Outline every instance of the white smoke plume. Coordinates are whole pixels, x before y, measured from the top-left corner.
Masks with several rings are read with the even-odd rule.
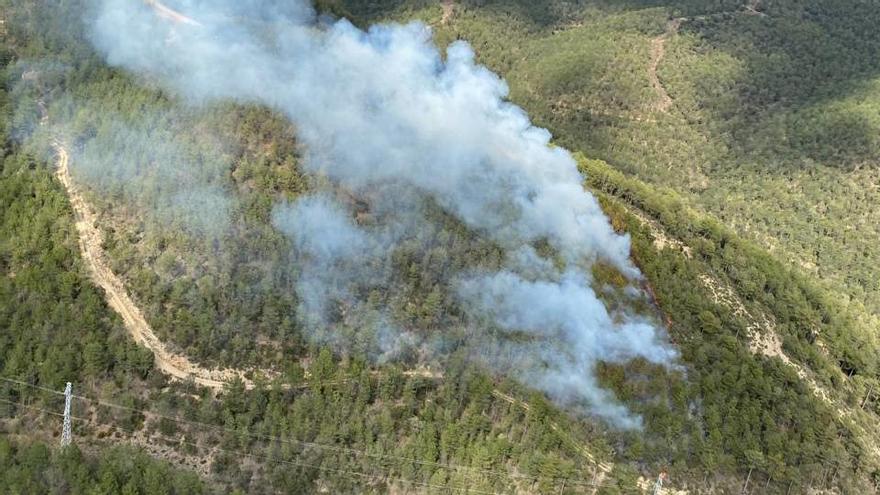
[[[484,362],[528,380],[562,403],[581,407],[625,428],[640,422],[598,385],[593,370],[598,359],[621,362],[638,357],[668,365],[676,356],[651,323],[610,313],[591,287],[587,269],[598,260],[609,263],[634,280],[641,276],[629,259],[629,239],[614,232],[595,199],[585,191],[575,161],[567,151],[551,145],[549,132],[533,126],[523,110],[507,101],[508,88],[502,79],[475,62],[473,50],[464,41],[451,44],[443,57],[433,43],[430,30],[421,23],[377,25],[364,32],[345,20],[331,21],[318,17],[308,3],[297,1],[182,0],[174,5],[197,22],[176,22],[133,0],[99,0],[98,17],[90,21],[93,42],[110,63],[159,79],[194,102],[226,98],[269,105],[290,117],[307,152],[305,167],[354,195],[369,196],[377,223],[359,226],[350,207],[326,194],[276,206],[274,225],[292,238],[301,264],[298,288],[304,320],[319,328],[329,300],[342,300],[370,315],[373,340],[388,357],[416,337],[396,327],[387,311],[369,306],[361,286],[379,287],[390,278],[388,254],[403,238],[416,236],[424,221],[419,206],[426,198],[509,253],[503,270],[496,273],[459,273],[456,279],[458,302],[472,320],[530,338],[497,343],[498,352]],[[539,256],[532,246],[545,241],[559,256],[564,268]],[[321,340],[334,340],[324,329]],[[500,359],[506,353],[518,362]]]
[[[112,112],[104,111],[104,123],[77,147],[71,147],[71,171],[77,179],[88,183],[95,190],[108,197],[121,198],[132,206],[149,213],[157,221],[168,227],[180,228],[195,236],[212,239],[221,238],[229,226],[229,216],[235,201],[222,187],[223,174],[230,167],[231,157],[217,149],[210,149],[211,142],[202,144],[204,156],[194,157],[185,152],[181,143],[176,139],[175,131],[180,125],[172,111],[143,112],[129,122]],[[70,107],[89,107],[81,102]]]

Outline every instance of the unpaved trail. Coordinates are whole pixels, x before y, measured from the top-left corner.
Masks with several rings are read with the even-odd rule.
[[[682,22],[688,19],[684,18],[676,18],[668,21],[665,32],[651,40],[651,58],[648,69],[648,77],[652,87],[658,96],[659,100],[654,106],[654,110],[666,113],[673,104],[673,101],[660,80],[657,73],[658,67],[665,55],[665,46],[668,39],[676,34]]]
[[[660,80],[657,73],[660,64],[665,56],[666,43],[669,39],[677,34],[682,23],[697,20],[704,20],[715,17],[733,14],[738,12],[763,17],[768,17],[765,13],[758,10],[761,5],[761,0],[749,0],[738,10],[721,12],[713,14],[690,17],[682,17],[671,19],[667,22],[665,32],[651,40],[650,61],[648,68],[648,77],[651,85],[658,97],[658,101],[653,106],[653,110],[665,113],[670,109],[674,102],[665,87]]]
[[[454,12],[454,0],[443,0],[442,5],[442,13],[441,24],[446,25],[452,17]]]
[[[783,351],[781,341],[773,318],[762,312],[749,310],[734,289],[710,273],[703,273],[699,275],[700,284],[709,292],[714,303],[727,308],[736,316],[743,318],[747,323],[746,334],[750,351],[754,354],[778,358],[785,364],[794,369],[800,378],[805,382],[816,397],[828,404],[833,404],[829,393],[815,380],[804,366],[791,360]],[[670,235],[659,223],[636,208],[627,205],[626,210],[648,228],[653,239],[653,245],[656,250],[671,249],[681,252],[687,258],[692,258],[692,248],[679,239]]]
[[[700,281],[712,294],[714,302],[731,310],[734,314],[744,318],[748,323],[746,330],[749,341],[749,348],[752,353],[780,359],[782,363],[793,370],[814,396],[832,409],[840,422],[855,433],[855,437],[860,440],[866,456],[880,463],[880,446],[871,439],[880,438],[880,425],[876,420],[876,416],[871,417],[863,423],[857,420],[857,416],[870,414],[835,397],[831,391],[817,381],[814,374],[806,366],[794,361],[785,353],[773,318],[762,313],[757,316],[747,308],[733,288],[724,284],[714,277],[705,274],[700,276]],[[821,342],[817,340],[817,346],[821,347]]]
[[[680,240],[667,234],[665,230],[661,227],[659,223],[636,209],[627,209],[628,213],[634,216],[641,223],[648,228],[651,233],[653,240],[653,245],[657,251],[669,248],[683,253],[688,259],[692,258],[692,249]]]
[[[831,408],[840,422],[854,433],[856,438],[863,440],[861,444],[867,456],[880,461],[880,445],[870,439],[880,438],[880,426],[874,416],[863,422],[855,420],[858,416],[866,414],[861,408],[851,406],[837,397],[828,389],[817,381],[814,373],[802,364],[792,360],[784,351],[774,318],[759,309],[749,309],[734,288],[709,273],[704,273],[699,276],[700,283],[711,295],[713,302],[730,310],[733,314],[742,318],[747,322],[746,333],[749,350],[754,354],[778,359],[789,368],[793,369],[812,395]],[[634,216],[650,230],[654,239],[654,245],[656,249],[672,248],[681,252],[687,257],[691,258],[691,249],[682,241],[669,235],[659,223],[649,218],[636,208],[626,205],[626,210]],[[647,490],[650,484],[646,479],[641,486]],[[817,340],[817,345],[821,347],[821,342]]]
[[[166,6],[157,0],[144,0],[146,4],[153,8],[154,10],[161,18],[166,19],[179,24],[187,24],[193,26],[202,26],[200,23],[189,17]]]
[[[122,317],[125,328],[133,339],[154,353],[156,369],[178,380],[190,380],[199,385],[219,390],[237,378],[242,380],[247,389],[255,387],[253,381],[247,378],[244,371],[233,369],[209,369],[192,362],[184,355],[172,352],[156,335],[144,317],[142,312],[129,295],[122,280],[111,270],[102,246],[102,234],[96,226],[97,218],[72,179],[69,168],[69,153],[59,140],[51,143],[58,157],[56,175],[64,187],[74,210],[75,222],[81,254],[94,281],[105,291],[106,299],[111,308]],[[443,379],[443,372],[426,368],[419,368],[403,371],[403,376],[435,379]],[[308,383],[294,387],[286,383],[284,388],[306,388],[316,384]],[[317,384],[321,386],[339,384],[338,380]],[[45,111],[40,123],[45,124],[48,117]],[[270,371],[263,371],[266,376],[275,375]],[[43,102],[38,101],[41,110],[45,109]]]
[[[185,356],[171,352],[168,348],[155,334],[140,310],[128,294],[122,281],[110,268],[103,250],[101,233],[96,226],[96,217],[72,179],[69,169],[69,153],[59,141],[54,141],[52,145],[58,157],[56,175],[66,190],[75,215],[75,222],[81,254],[93,279],[106,292],[106,299],[111,308],[122,317],[125,328],[134,340],[154,352],[156,368],[178,380],[191,380],[197,384],[217,390],[236,378],[240,378],[248,388],[253,387],[253,382],[245,377],[242,371],[229,369],[213,370],[201,367],[191,361]]]
[[[747,13],[751,15],[756,15],[764,17],[768,15],[758,10],[761,5],[761,0],[748,0],[748,1],[744,8]]]
[[[733,288],[707,273],[699,276],[702,285],[711,293],[714,303],[731,310],[734,315],[742,318],[748,323],[746,330],[749,342],[749,349],[754,354],[778,358],[787,366],[793,368],[799,377],[807,384],[813,395],[829,405],[834,405],[830,393],[815,380],[804,366],[791,360],[783,351],[782,342],[776,329],[776,324],[773,319],[762,312],[757,315],[748,309]]]

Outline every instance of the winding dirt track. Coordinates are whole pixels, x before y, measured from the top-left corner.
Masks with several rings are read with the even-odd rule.
[[[125,328],[133,339],[153,352],[157,369],[175,379],[192,381],[199,385],[218,390],[237,377],[242,379],[247,388],[253,388],[253,383],[244,377],[242,371],[229,369],[221,370],[211,370],[198,366],[183,355],[171,352],[155,334],[138,307],[128,294],[121,279],[109,268],[102,246],[102,234],[96,226],[96,217],[72,180],[69,167],[69,153],[60,142],[54,141],[52,145],[57,155],[57,165],[56,176],[65,188],[74,211],[79,248],[93,279],[105,292],[108,304],[122,317]],[[576,450],[598,469],[593,494],[613,469],[613,464],[598,461],[586,447],[574,443]],[[444,373],[424,368],[403,371],[404,376],[417,376],[433,379],[442,379]],[[530,405],[496,389],[491,393],[496,397],[529,411]],[[556,432],[562,429],[554,422],[551,426]],[[301,388],[313,385],[307,384],[291,388]],[[327,382],[320,385],[330,385],[338,382]]]
[[[254,387],[253,381],[245,377],[245,372],[237,369],[208,369],[193,362],[184,355],[173,352],[156,335],[144,317],[142,312],[129,295],[123,282],[110,268],[102,246],[102,234],[96,226],[97,218],[72,179],[69,167],[69,152],[57,139],[51,144],[57,155],[56,176],[64,187],[74,210],[76,227],[81,254],[95,283],[105,291],[107,303],[121,316],[126,330],[133,339],[154,353],[156,368],[174,379],[183,381],[190,380],[199,385],[219,390],[237,378],[242,380],[246,388],[250,389]],[[417,368],[403,371],[403,376],[433,379],[443,379],[443,373],[429,368]],[[283,388],[305,388],[315,385],[315,382],[292,386],[286,383]],[[339,380],[320,382],[321,386],[340,384]],[[266,370],[259,370],[263,375],[270,377],[276,373]],[[373,375],[379,375],[380,371],[374,370]]]
[[[665,113],[670,109],[674,102],[659,78],[657,72],[659,66],[665,55],[666,42],[677,34],[682,23],[695,20],[703,20],[718,16],[733,14],[738,12],[763,17],[768,17],[765,13],[758,10],[761,6],[761,0],[748,0],[739,10],[722,12],[714,14],[675,18],[668,21],[664,33],[651,40],[651,57],[648,69],[648,76],[651,86],[657,94],[659,101],[654,104],[654,110]]]
[[[74,211],[80,251],[92,278],[105,292],[108,305],[122,317],[125,328],[131,337],[154,353],[156,369],[178,380],[191,380],[199,385],[219,390],[236,378],[240,378],[248,389],[253,388],[253,382],[245,377],[245,371],[234,369],[207,369],[191,361],[184,355],[173,352],[156,336],[137,305],[130,297],[123,282],[110,268],[102,246],[102,234],[96,226],[97,218],[71,178],[69,166],[69,152],[59,141],[53,141],[52,146],[57,155],[56,176],[65,188]],[[433,379],[443,379],[443,373],[429,368],[417,368],[403,371],[403,376]],[[305,388],[315,385],[315,382],[292,386],[286,383],[284,388]],[[320,382],[321,386],[340,384],[339,380]],[[270,377],[276,373],[267,370],[259,372]],[[373,374],[378,375],[380,371],[374,370]]]
[[[153,8],[156,13],[162,18],[176,23],[180,23],[195,26],[201,26],[200,23],[189,17],[166,6],[157,0],[145,0],[146,4]]]
[[[659,101],[654,105],[655,110],[666,113],[673,104],[673,100],[668,93],[659,78],[657,72],[660,63],[665,55],[665,45],[668,39],[677,33],[682,22],[687,19],[682,18],[676,18],[668,21],[665,32],[651,41],[651,58],[648,70],[648,76],[652,87],[658,95]]]
[[[184,355],[172,352],[155,334],[138,307],[128,294],[123,282],[110,268],[102,246],[102,235],[96,224],[96,217],[72,179],[69,168],[70,157],[67,150],[61,142],[56,140],[51,144],[57,155],[56,176],[65,188],[74,211],[80,249],[93,280],[105,291],[108,304],[122,317],[125,328],[132,338],[153,352],[156,368],[174,379],[185,381],[190,380],[199,385],[220,391],[228,383],[237,378],[241,379],[247,388],[253,388],[253,382],[245,377],[243,371],[232,369],[207,369],[191,361]],[[652,60],[650,68],[652,85],[657,88],[662,100],[657,108],[665,112],[673,103],[657,77],[656,70],[664,54],[664,45],[667,38],[676,32],[682,19],[670,21],[666,33],[652,42]],[[596,492],[613,469],[614,464],[600,461],[584,446],[575,444],[575,448],[583,457],[596,466],[597,473],[592,494]],[[200,26],[198,22],[165,6],[159,0],[145,0],[159,16],[172,22]],[[403,371],[404,376],[417,376],[433,379],[443,379],[443,372],[423,368]],[[496,389],[491,393],[496,397],[529,411],[531,406]],[[454,0],[444,0],[442,21],[445,25],[452,17],[454,10]],[[636,488],[645,492],[651,487],[646,479],[640,478]],[[43,102],[38,101],[43,116],[40,124],[45,124],[49,117]],[[302,388],[313,384],[291,387],[287,383],[285,388]],[[551,427],[556,431],[562,429],[554,422]],[[671,493],[667,487],[660,493]],[[687,494],[683,491],[674,493]]]
[[[246,387],[253,387],[252,382],[244,377],[243,371],[226,369],[222,370],[212,370],[201,367],[182,355],[171,352],[167,347],[155,334],[140,310],[128,294],[121,279],[110,269],[102,245],[102,235],[96,226],[96,217],[72,180],[69,169],[69,153],[60,142],[54,141],[52,145],[58,156],[56,175],[66,190],[75,214],[75,222],[81,254],[93,279],[106,292],[106,299],[111,308],[123,318],[124,326],[133,339],[153,352],[157,369],[175,379],[182,380],[191,380],[197,384],[217,390],[237,377],[242,379]]]
[[[454,13],[454,0],[443,0],[442,5],[442,13],[441,24],[446,25],[452,17]]]

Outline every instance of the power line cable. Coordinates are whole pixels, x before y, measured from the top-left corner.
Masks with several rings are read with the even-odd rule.
[[[275,458],[246,451],[226,449],[214,446],[208,447],[182,439],[177,439],[169,437],[160,433],[159,436],[166,440],[199,448],[231,454],[265,460],[272,462],[309,468],[357,477],[363,479],[376,479],[378,476],[358,471],[354,471],[328,467],[296,461]],[[467,487],[446,486],[416,481],[398,477],[386,476],[381,479],[389,481],[396,481],[428,488],[436,488],[451,491],[462,491],[484,495],[501,495],[496,492],[489,492]],[[28,406],[16,401],[11,401],[0,398],[0,401],[52,415],[64,417],[63,415],[46,409],[33,406]],[[88,423],[94,426],[102,426],[103,424],[91,419],[71,416],[71,419]],[[126,432],[132,435],[138,431],[117,425],[112,425],[112,427]]]
[[[470,471],[493,476],[536,481],[541,478],[537,476],[504,472],[469,466],[429,461],[398,455],[372,453],[362,450],[305,441],[289,439],[241,431],[216,425],[169,416],[146,410],[113,403],[98,399],[73,394],[73,398],[107,407],[133,412],[192,426],[206,428],[236,435],[243,434],[252,438],[277,442],[292,445],[303,446],[353,454],[378,459],[391,459],[412,462],[416,464],[463,471]],[[591,481],[574,479],[562,477],[548,477],[552,480],[564,481],[566,484],[578,486],[593,487],[602,485]],[[17,380],[4,377],[0,377],[2,380],[40,389],[54,394],[64,396],[63,392]]]
[[[273,441],[285,444],[317,448],[334,451],[353,454],[379,459],[391,459],[412,462],[420,465],[437,467],[458,470],[472,471],[494,476],[537,481],[540,477],[536,476],[504,472],[469,466],[429,461],[399,455],[371,453],[367,451],[306,441],[289,439],[237,430],[216,425],[169,416],[154,412],[108,402],[97,399],[74,395],[73,397],[107,407],[134,412],[191,426],[202,427],[235,435],[243,434],[249,437],[262,440]],[[555,480],[566,480],[567,484],[587,486],[595,486],[595,483],[584,480],[579,480],[560,477],[549,477]]]

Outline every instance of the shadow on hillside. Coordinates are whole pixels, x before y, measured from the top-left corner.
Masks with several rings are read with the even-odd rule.
[[[473,11],[478,11],[495,16],[506,17],[524,23],[532,29],[539,30],[571,22],[580,18],[587,12],[618,12],[647,9],[667,8],[672,16],[693,15],[736,9],[741,4],[741,0],[725,0],[708,5],[702,0],[681,0],[677,1],[661,0],[450,0],[458,6]],[[356,0],[317,0],[315,4],[319,11],[330,13],[348,18],[358,25],[365,26],[371,23],[387,19],[404,10],[416,10],[428,7],[441,5],[445,0],[378,0],[367,2]]]
[[[704,17],[684,24],[681,29],[694,34],[714,50],[722,51],[745,64],[744,76],[730,85],[735,96],[721,101],[704,100],[699,103],[712,114],[709,132],[733,151],[735,162],[743,159],[776,165],[800,166],[805,163],[816,162],[848,169],[863,165],[880,163],[880,121],[878,107],[869,105],[880,97],[880,84],[871,91],[870,85],[880,74],[880,8],[860,0],[842,0],[831,2],[821,0],[758,2],[756,7],[766,15],[747,15],[745,0],[725,0],[718,2],[690,0],[600,0],[589,2],[506,0],[462,0],[465,5],[495,14],[509,15],[530,23],[536,31],[577,19],[587,8],[609,13],[662,8],[672,17]]]
[[[810,160],[847,168],[880,160],[880,120],[867,119],[863,103],[872,96],[865,91],[880,73],[880,10],[857,0],[830,2],[811,0],[805,3],[779,2],[768,5],[766,17],[743,15],[723,19],[689,23],[682,28],[697,36],[714,49],[723,51],[745,63],[745,76],[734,85],[735,97],[726,103],[705,100],[705,104],[728,137],[728,146],[739,154],[753,158],[793,163]]]
[[[387,20],[405,9],[415,10],[441,4],[440,0],[376,0],[367,2],[360,0],[315,0],[314,4],[317,10],[322,13],[329,13],[335,16],[346,18],[359,27],[365,28],[374,23]]]
[[[733,152],[734,163],[742,159],[766,163],[795,165],[807,161],[833,164],[846,168],[880,161],[880,122],[837,103],[858,93],[880,73],[880,9],[859,0],[824,1],[820,0],[762,2],[758,7],[766,16],[744,14],[745,0],[723,0],[715,2],[700,0],[454,0],[463,9],[495,19],[510,19],[511,25],[549,34],[556,27],[576,22],[584,18],[654,9],[664,9],[670,17],[706,16],[683,24],[680,29],[700,39],[705,49],[723,52],[744,63],[743,76],[729,85],[735,96],[721,99],[699,94],[692,95],[711,117],[703,129]],[[439,5],[442,0],[321,0],[317,7],[349,18],[363,26],[413,10]],[[602,146],[590,128],[605,125],[602,120],[574,117],[580,124],[553,126],[559,131],[593,135],[560,140],[580,143]],[[674,63],[667,58],[663,64]],[[584,78],[596,77],[585,73]]]

